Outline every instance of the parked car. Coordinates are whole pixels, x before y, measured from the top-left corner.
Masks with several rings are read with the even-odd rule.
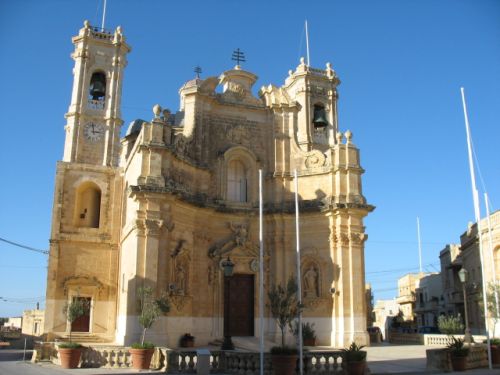
[[[371,343],[378,343],[383,341],[383,336],[380,328],[375,326],[373,327],[368,327],[367,330],[369,334]]]
[[[421,334],[439,334],[440,332],[438,328],[437,327],[427,326],[423,326],[418,328],[418,333]]]

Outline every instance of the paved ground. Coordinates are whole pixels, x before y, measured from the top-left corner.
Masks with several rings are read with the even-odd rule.
[[[394,345],[384,344],[379,346],[374,346],[366,348],[368,353],[368,365],[372,374],[389,374],[404,373],[404,375],[419,374],[439,374],[439,372],[426,372],[426,366],[425,347],[421,345]],[[58,366],[48,363],[33,364],[29,361],[32,352],[28,351],[26,357],[28,360],[23,362],[23,350],[2,349],[0,352],[0,375],[42,375],[61,374],[84,375],[122,375],[138,373],[137,370],[93,369],[87,369],[65,370]],[[487,369],[471,370],[466,371],[466,375],[488,375],[493,374],[500,375],[500,368],[496,368],[492,370]],[[161,373],[158,371],[150,371],[142,370],[140,374],[156,374]],[[458,372],[456,373],[452,372],[447,375],[458,374],[465,374]]]

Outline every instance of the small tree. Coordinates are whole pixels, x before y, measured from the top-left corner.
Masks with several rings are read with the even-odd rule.
[[[152,324],[163,314],[167,314],[170,310],[170,306],[167,297],[163,295],[158,299],[153,298],[153,289],[150,287],[141,287],[138,289],[140,310],[138,319],[143,329],[140,346],[142,347],[146,346],[144,342],[147,329],[151,328]]]
[[[69,338],[69,342],[72,343],[71,333],[72,335],[72,326],[74,321],[80,317],[88,313],[90,308],[88,300],[85,298],[81,298],[78,296],[73,297],[71,302],[66,304],[63,308],[63,311],[67,319],[70,323]]]
[[[499,307],[500,299],[500,284],[491,282],[488,285],[488,291],[486,296],[487,304],[487,309],[491,319],[493,320],[493,337],[496,337],[496,326],[500,318],[500,311]]]
[[[438,327],[441,332],[449,335],[456,334],[462,334],[464,331],[464,325],[461,317],[459,313],[457,316],[449,315],[448,316],[444,315],[439,316],[438,321]]]
[[[268,297],[270,302],[268,306],[274,319],[275,319],[281,331],[281,347],[285,349],[285,331],[287,327],[292,331],[292,322],[296,319],[303,308],[303,306],[300,302],[297,294],[298,288],[294,278],[290,277],[285,288],[281,285],[273,285],[271,289],[268,293]]]

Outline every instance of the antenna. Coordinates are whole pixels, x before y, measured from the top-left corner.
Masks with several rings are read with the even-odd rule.
[[[420,225],[419,218],[417,215],[417,232],[418,240],[419,258],[419,270],[421,274],[422,272],[422,255],[421,242],[420,229]]]
[[[106,10],[107,4],[107,0],[104,0],[103,9],[103,14],[102,19],[101,30],[104,31],[105,22]]]
[[[308,27],[308,23],[306,19],[305,22],[305,26],[306,40],[306,44],[307,62],[307,66],[310,66],[310,61],[309,46],[309,42]]]

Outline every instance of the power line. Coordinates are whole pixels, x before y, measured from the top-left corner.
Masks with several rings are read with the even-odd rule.
[[[0,241],[2,241],[9,244],[28,250],[44,254],[49,254],[49,251],[45,250],[43,250],[31,247],[14,242],[0,237]]]

